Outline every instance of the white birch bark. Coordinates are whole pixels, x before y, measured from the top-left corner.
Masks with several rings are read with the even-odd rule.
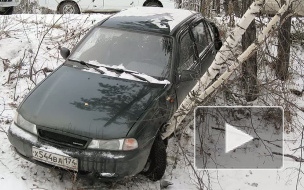
[[[184,100],[178,109],[170,120],[169,124],[170,123],[162,134],[162,138],[164,139],[171,135],[174,131],[179,125],[190,111],[192,110],[195,105],[194,99],[202,100],[205,98],[221,85],[224,81],[228,79],[235,69],[248,58],[253,51],[255,51],[258,46],[272,30],[280,19],[281,15],[287,10],[290,4],[294,0],[287,0],[286,3],[272,19],[268,24],[263,30],[262,34],[258,36],[257,42],[252,44],[249,48],[238,57],[237,61],[227,68],[227,69],[211,86],[207,88],[209,84],[219,72],[221,68],[232,54],[231,52],[236,46],[240,41],[242,36],[256,15],[260,10],[265,1],[261,0],[256,0],[250,7],[246,12],[234,30],[215,57],[215,59],[211,65],[208,70],[201,78]]]

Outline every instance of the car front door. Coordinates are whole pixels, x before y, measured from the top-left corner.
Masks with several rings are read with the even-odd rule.
[[[119,10],[129,8],[137,5],[138,4],[138,0],[104,0],[104,9],[107,10]]]
[[[103,10],[103,1],[105,0],[81,0],[77,1],[77,3],[79,6],[82,12],[93,11],[99,11]]]
[[[187,95],[195,85],[203,74],[207,71],[213,60],[216,53],[214,46],[213,40],[209,30],[208,26],[204,20],[200,20],[194,22],[183,32],[179,36],[179,45],[180,43],[179,52],[179,59],[177,69],[177,81],[176,90],[178,105],[179,106]]]
[[[199,58],[198,62],[199,66],[200,77],[203,76],[212,63],[215,57],[216,53],[215,47],[214,44],[214,36],[212,32],[211,26],[204,20],[202,19],[194,24],[192,27],[192,31],[195,41]]]

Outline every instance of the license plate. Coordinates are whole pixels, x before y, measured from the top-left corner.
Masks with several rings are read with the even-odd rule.
[[[47,163],[52,165],[71,170],[78,171],[78,159],[53,153],[45,150],[40,149],[36,147],[32,147],[32,154],[34,159],[39,161]]]

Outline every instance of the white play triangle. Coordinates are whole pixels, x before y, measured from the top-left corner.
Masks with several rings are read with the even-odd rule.
[[[245,133],[240,130],[239,130],[227,123],[225,125],[225,142],[226,140],[225,147],[225,153],[227,153],[244,144],[252,140],[253,138],[253,137]]]

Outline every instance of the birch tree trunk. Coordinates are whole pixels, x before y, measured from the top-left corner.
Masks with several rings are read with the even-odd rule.
[[[277,77],[281,80],[286,80],[288,77],[288,70],[290,58],[291,35],[291,18],[292,10],[290,6],[289,8],[283,15],[280,20],[280,24],[281,26],[278,33],[278,57],[276,67],[276,73]],[[284,4],[286,0],[281,0],[281,3]]]
[[[228,38],[221,49],[217,54],[214,61],[208,70],[198,82],[192,90],[187,96],[178,109],[172,117],[168,126],[162,132],[162,138],[164,139],[170,136],[183,120],[190,111],[193,110],[196,103],[194,100],[199,101],[204,99],[228,79],[235,69],[249,57],[256,49],[274,27],[279,20],[282,14],[286,11],[290,4],[288,0],[286,4],[282,6],[277,15],[276,14],[264,29],[262,33],[258,38],[257,42],[252,44],[245,52],[238,57],[238,61],[231,65],[211,86],[206,89],[208,85],[220,70],[220,68],[231,55],[231,52],[240,40],[245,31],[248,27],[251,22],[255,17],[255,15],[259,12],[264,1],[260,0],[256,0],[250,7],[246,12],[236,27],[234,31]]]
[[[255,52],[249,59],[242,64],[243,84],[245,91],[245,95],[246,101],[253,101],[257,99],[258,92],[257,79],[257,53]],[[242,38],[242,50],[244,51],[255,41],[256,37],[256,29],[255,20],[253,20],[251,24],[249,26]],[[243,0],[242,5],[242,9],[244,12],[249,8],[250,4],[252,4],[253,0]]]

